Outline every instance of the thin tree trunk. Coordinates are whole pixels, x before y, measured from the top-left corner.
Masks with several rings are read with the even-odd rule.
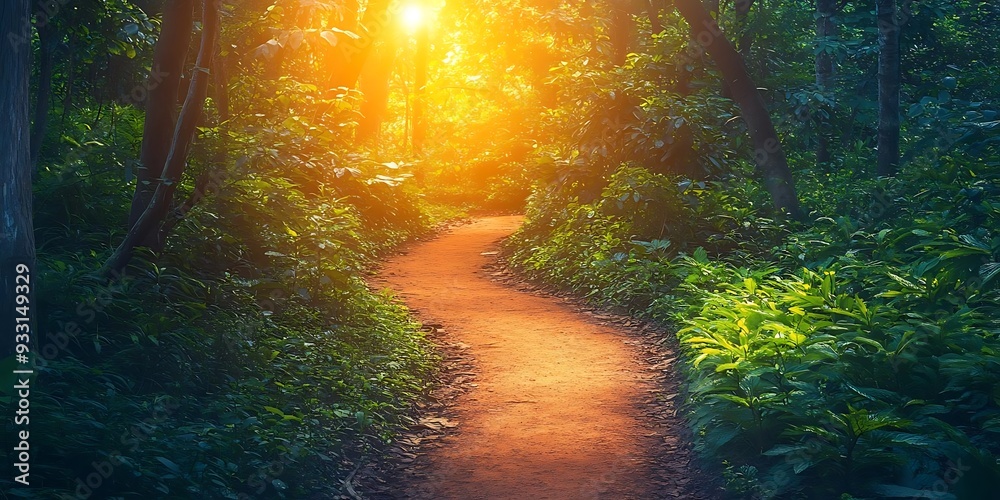
[[[375,52],[372,59],[359,81],[359,85],[364,97],[364,101],[360,106],[361,116],[358,123],[357,136],[357,142],[361,143],[376,139],[387,107],[390,88],[389,84],[396,58],[397,46],[387,40]]]
[[[733,99],[739,106],[755,149],[754,159],[776,209],[784,211],[796,218],[802,217],[793,179],[777,134],[763,100],[747,71],[744,60],[725,36],[700,0],[676,0],[674,5],[697,34],[694,39],[713,59],[732,92]]]
[[[228,85],[229,78],[226,64],[226,60],[222,58],[219,49],[216,47],[216,54],[213,63],[213,77],[212,86],[214,91],[212,97],[219,114],[220,122],[225,122],[229,120],[230,116]]]
[[[71,31],[69,36],[68,49],[68,63],[66,71],[67,79],[65,86],[65,94],[63,98],[63,107],[60,122],[60,128],[64,127],[67,116],[69,111],[72,106],[72,96],[74,88],[75,78],[75,37]]]
[[[415,96],[413,110],[413,128],[412,141],[413,151],[417,154],[422,153],[427,130],[425,114],[426,102],[426,94],[429,48],[429,28],[424,24],[417,35],[417,47],[414,59],[415,69],[414,86]]]
[[[610,2],[611,14],[609,36],[612,48],[612,63],[617,66],[625,65],[635,30],[635,22],[631,12],[631,0],[614,0]]]
[[[900,73],[900,59],[899,44],[900,28],[896,14],[896,0],[876,0],[876,9],[879,37],[878,79],[879,84],[878,95],[879,120],[877,138],[877,175],[882,176],[894,176],[898,168],[900,153],[900,123],[899,119]]]
[[[169,153],[174,132],[177,95],[190,42],[193,20],[193,0],[170,0],[165,6],[160,36],[155,46],[150,74],[146,83],[145,116],[136,187],[131,206],[127,227],[131,229],[149,205],[153,195],[159,184],[160,174],[163,170]],[[140,243],[146,246],[155,246],[156,240],[146,240]]]
[[[753,5],[755,0],[735,0],[735,11],[737,23],[739,27],[740,35],[737,45],[738,51],[744,59],[745,62],[749,57],[753,42],[753,34],[749,27],[749,14]]]
[[[651,27],[651,34],[660,34],[663,30],[663,26],[661,20],[660,21],[661,8],[657,0],[649,0],[647,8]]]
[[[204,0],[201,43],[190,86],[174,131],[166,161],[159,177],[164,181],[157,183],[149,203],[126,235],[125,239],[106,262],[101,272],[105,278],[109,278],[121,272],[131,259],[134,249],[144,241],[150,239],[162,240],[161,224],[167,216],[177,186],[182,176],[189,149],[194,137],[203,109],[211,76],[210,70],[219,32],[219,10],[217,0]]]
[[[0,221],[0,272],[3,289],[0,293],[0,307],[5,331],[0,342],[0,361],[15,354],[14,308],[18,305],[15,300],[18,290],[15,285],[32,285],[37,282],[37,275],[30,275],[34,270],[35,250],[32,219],[32,195],[29,128],[29,81],[31,48],[30,41],[30,8],[28,0],[4,0],[0,5],[0,41],[3,45],[0,55],[0,128],[6,134],[0,142],[0,208],[3,212]],[[15,267],[17,263],[29,265],[29,272],[19,272]],[[15,281],[16,275],[28,275],[28,283]],[[16,368],[31,368],[25,363],[19,363]],[[35,306],[28,303],[29,313]]]
[[[837,28],[833,18],[835,13],[837,0],[816,0],[817,10],[816,31],[817,39],[821,42],[827,42],[837,37]],[[834,57],[826,51],[822,51],[817,54],[815,63],[816,83],[819,91],[828,98],[832,98],[834,90]],[[831,161],[829,119],[821,119],[819,121],[817,155],[817,164],[824,165]]]
[[[35,115],[31,132],[30,145],[30,159],[33,172],[37,169],[39,156],[46,131],[51,99],[54,56],[57,40],[57,32],[49,22],[37,26],[40,44],[39,75],[35,109]]]

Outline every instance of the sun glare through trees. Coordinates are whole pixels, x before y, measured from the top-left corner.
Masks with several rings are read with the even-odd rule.
[[[406,4],[401,10],[401,21],[408,33],[413,33],[423,25],[426,23],[424,8],[420,5],[412,4]]]
[[[0,397],[7,455],[2,498],[310,499],[315,498],[741,498],[750,499],[993,498],[1000,479],[1000,48],[1000,2],[983,0],[264,0],[5,0],[0,9],[0,323]]]

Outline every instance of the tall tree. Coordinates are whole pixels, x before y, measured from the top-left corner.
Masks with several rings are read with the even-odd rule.
[[[816,84],[819,91],[828,98],[832,97],[834,89],[834,58],[828,49],[829,43],[837,36],[837,29],[834,18],[837,8],[837,0],[816,0],[816,36],[821,48],[816,56],[815,65]],[[818,134],[817,159],[817,164],[827,164],[831,160],[830,145],[829,119],[822,119],[820,125]]]
[[[160,183],[160,175],[164,168],[174,135],[177,101],[192,31],[194,0],[168,0],[164,6],[163,18],[160,35],[155,46],[151,68],[146,87],[145,115],[136,186],[126,227],[132,228],[149,205],[154,192]],[[150,233],[140,242],[144,246],[158,248],[162,246],[157,233]]]
[[[145,241],[154,240],[161,246],[166,235],[161,226],[169,212],[174,193],[183,173],[189,150],[194,138],[198,122],[201,116],[211,77],[210,72],[220,29],[220,16],[218,0],[203,0],[202,36],[199,51],[186,97],[171,138],[167,155],[148,203],[128,232],[124,240],[105,263],[101,273],[107,278],[123,270],[131,259],[134,249]]]
[[[793,217],[801,218],[802,214],[790,170],[778,136],[763,100],[748,72],[744,60],[721,30],[704,5],[701,0],[676,0],[674,4],[676,8],[696,33],[694,40],[712,57],[731,92],[733,99],[741,109],[743,119],[747,126],[755,151],[754,158],[759,172],[776,208],[785,211]]]
[[[896,0],[876,0],[876,10],[879,38],[878,79],[878,114],[879,118],[877,138],[877,172],[879,176],[894,176],[897,170],[900,156],[900,50],[899,46],[900,28]]]
[[[415,97],[413,107],[413,121],[412,146],[415,153],[420,154],[423,150],[427,129],[425,113],[426,109],[426,92],[430,44],[429,33],[429,26],[425,23],[419,28],[416,38],[416,53],[414,58],[415,72],[414,83]]]
[[[30,25],[30,9],[28,0],[6,0],[0,3],[0,44],[4,45],[0,53],[0,128],[6,136],[0,142],[0,207],[3,213],[0,224],[0,273],[3,279],[0,305],[4,310],[0,317],[7,319],[15,304],[14,262],[22,262],[31,265],[35,257],[31,204],[31,179],[29,121],[30,36],[27,32]],[[13,355],[15,337],[11,323],[5,322],[0,359]]]

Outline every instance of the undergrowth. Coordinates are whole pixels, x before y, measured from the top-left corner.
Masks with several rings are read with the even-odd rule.
[[[818,217],[807,225],[768,218],[760,191],[737,177],[707,185],[624,165],[611,174],[597,197],[587,193],[583,183],[554,184],[538,190],[529,204],[528,221],[512,242],[512,263],[524,272],[606,305],[675,325],[684,354],[689,396],[686,415],[695,432],[696,449],[723,467],[728,490],[735,496],[754,498],[829,498],[841,495],[868,497],[985,498],[1000,476],[1000,322],[1000,250],[998,180],[988,167],[950,157],[933,166],[914,165],[897,180],[807,182],[802,197]]]
[[[53,166],[39,181],[36,192],[38,240],[37,292],[40,323],[39,370],[31,392],[32,488],[9,488],[8,495],[17,498],[298,498],[340,495],[342,477],[392,439],[393,429],[407,421],[411,403],[423,392],[437,363],[429,345],[403,307],[387,295],[370,290],[362,278],[375,259],[390,247],[429,228],[414,195],[399,185],[398,166],[361,161],[337,182],[306,190],[283,174],[290,166],[267,158],[268,150],[248,150],[245,169],[231,164],[218,188],[182,218],[162,255],[140,254],[123,276],[109,283],[94,277],[121,234],[129,199],[114,171],[75,161]],[[98,147],[88,159],[112,152]]]

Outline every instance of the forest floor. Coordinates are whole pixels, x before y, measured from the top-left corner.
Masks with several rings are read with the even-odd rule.
[[[432,240],[412,245],[386,263],[374,284],[392,289],[421,320],[443,354],[445,367],[437,388],[418,410],[418,422],[397,440],[389,460],[365,468],[356,479],[365,498],[400,499],[593,499],[714,498],[716,489],[702,478],[685,435],[688,430],[675,408],[682,396],[673,372],[674,348],[657,344],[654,326],[588,309],[570,299],[557,297],[522,281],[498,265],[499,243],[521,224],[520,216],[485,217],[451,229]]]

